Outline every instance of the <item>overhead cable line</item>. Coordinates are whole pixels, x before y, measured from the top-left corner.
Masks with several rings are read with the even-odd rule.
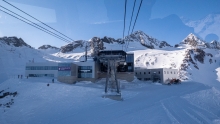
[[[131,32],[132,33],[134,29],[136,23],[139,13],[142,3],[143,0],[141,0],[138,10],[134,24]],[[126,50],[126,52],[129,44],[129,40],[128,42],[128,46],[127,44]]]
[[[27,13],[15,6],[8,2],[4,0],[1,1],[3,1],[10,5],[11,6],[26,14],[27,15],[41,23],[51,29],[55,31],[64,36],[72,41],[75,41],[69,37],[58,31],[46,24],[39,20]]]
[[[135,9],[136,0],[134,2],[132,13],[132,14],[129,27],[128,34],[129,36],[130,32],[129,34],[130,31],[130,28],[133,17],[134,7]]]
[[[136,16],[136,18],[133,26],[132,33],[135,26],[139,13],[142,3],[143,0],[141,0],[139,7],[138,12]]]
[[[70,43],[70,41],[58,35],[43,27],[27,19],[12,11],[0,5],[0,7],[1,7],[10,12],[18,16],[31,23],[35,25],[36,26],[40,27],[42,29],[46,30],[48,32],[53,33],[51,34],[55,35],[64,41]],[[8,14],[8,13],[7,12],[7,14]]]
[[[57,38],[66,42],[66,41],[60,38],[55,35],[44,30],[34,25],[23,20],[5,11],[1,9],[0,10],[1,11],[15,18],[28,24],[36,28],[38,28],[38,29],[43,31],[55,37],[57,37]]]
[[[129,28],[128,32],[128,36],[130,34],[130,30],[131,24],[133,17],[134,10],[136,2],[136,0],[135,0],[133,6],[132,15],[131,16]],[[126,45],[126,50],[127,52],[127,48],[129,44],[129,40]]]
[[[124,43],[124,38],[125,26],[126,13],[127,0],[125,0],[125,4],[124,17],[124,22],[123,35],[123,41]],[[123,44],[122,46],[122,51],[123,49]]]

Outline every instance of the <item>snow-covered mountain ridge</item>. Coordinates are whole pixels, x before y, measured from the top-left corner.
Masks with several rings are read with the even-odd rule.
[[[216,49],[220,49],[220,44],[219,42],[215,40],[210,42],[205,42],[207,41],[202,40],[195,35],[191,33],[183,40],[183,41],[178,44],[175,45],[175,47],[179,47],[180,46],[184,48],[189,48],[187,47],[196,48],[203,48]]]
[[[128,51],[132,50],[143,49],[149,48],[150,49],[158,48],[171,47],[166,41],[160,41],[155,38],[149,36],[143,32],[141,31],[136,31],[130,35],[126,36],[124,40],[122,39],[116,39],[109,37],[106,36],[102,38],[96,37],[91,38],[89,41],[78,40],[61,47],[61,52],[64,53],[70,52],[77,48],[81,48],[86,46],[84,45],[89,45],[87,46],[91,48],[89,49],[94,49],[93,46],[94,43],[97,43],[102,46],[100,46],[99,50],[110,49],[127,49]],[[139,48],[135,49],[133,47],[134,44]],[[128,45],[129,44],[131,45]]]

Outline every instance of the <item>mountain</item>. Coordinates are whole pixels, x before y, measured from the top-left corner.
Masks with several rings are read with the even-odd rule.
[[[134,41],[139,42],[140,42],[141,45],[145,46],[145,47],[150,49],[159,48],[167,47],[171,47],[171,45],[170,45],[165,41],[160,41],[155,38],[151,37],[143,32],[144,31],[137,31],[135,32],[130,35],[124,38],[126,39],[126,40],[130,42],[136,42]]]
[[[143,32],[144,31],[137,31],[125,37],[125,39],[116,39],[109,37],[106,36],[102,38],[96,37],[91,38],[89,41],[85,41],[81,40],[75,41],[71,43],[61,47],[61,52],[64,53],[75,51],[76,48],[85,48],[86,44],[88,45],[89,49],[94,51],[95,48],[93,47],[96,47],[96,49],[101,50],[107,49],[108,50],[121,49],[129,51],[135,50],[146,49],[154,49],[158,48],[173,47],[170,45],[165,41],[160,41],[155,38],[151,37]],[[82,50],[81,51],[82,53]]]
[[[53,49],[58,50],[60,49],[54,46],[48,45],[43,45],[38,48],[39,49],[43,49],[44,50],[49,49]]]
[[[208,47],[206,42],[202,40],[196,36],[192,33],[190,33],[181,43],[180,41],[180,46],[188,46],[192,47],[197,48],[197,47],[204,48]]]
[[[31,48],[31,46],[24,42],[23,39],[15,37],[2,37],[1,39],[0,37],[0,42],[3,42],[1,43],[6,44],[10,46],[11,45],[16,47],[20,47],[25,46]]]
[[[207,41],[202,40],[192,33],[190,33],[183,41],[178,44],[175,45],[175,47],[181,47],[186,48],[184,47],[197,48],[203,48],[216,49],[220,49],[220,42],[219,42],[215,40],[210,42],[205,42]]]
[[[213,49],[219,49],[220,51],[220,42],[219,42],[215,40],[213,41],[211,41],[209,47]]]
[[[77,51],[77,47],[79,49],[84,47],[86,45],[83,43],[87,42],[82,40],[76,40],[78,41],[73,41],[73,42],[66,45],[65,46],[61,46],[60,51],[60,52],[65,53],[66,53],[70,52],[74,50],[75,53]],[[80,52],[83,52],[81,49]]]

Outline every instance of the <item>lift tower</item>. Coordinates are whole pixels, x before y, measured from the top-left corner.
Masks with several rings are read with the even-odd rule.
[[[106,78],[105,89],[105,93],[108,93],[108,90],[111,89],[111,91],[118,93],[115,95],[121,95],[120,89],[120,85],[117,78],[117,70],[119,66],[122,67],[121,65],[125,65],[126,63],[126,52],[125,52],[121,50],[106,50],[104,51],[100,51],[98,55],[99,62],[100,62],[102,70],[104,67],[106,71]]]

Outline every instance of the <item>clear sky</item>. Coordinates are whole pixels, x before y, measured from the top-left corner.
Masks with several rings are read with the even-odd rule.
[[[88,40],[95,36],[101,37],[106,36],[117,38],[122,38],[123,34],[124,4],[125,0],[10,0],[9,2],[47,24],[66,35],[74,40]],[[182,20],[183,19],[190,21],[197,21],[203,19],[210,14],[220,14],[220,0],[143,0],[143,1],[136,25],[134,31],[141,30],[147,34],[160,40],[164,40],[173,45],[181,41],[190,33],[194,33],[203,38],[204,40],[208,33],[204,34],[204,32],[195,32],[195,27],[190,27],[184,24]],[[0,11],[0,37],[7,36],[14,36],[21,37],[26,42],[32,46],[37,48],[44,44],[48,44],[59,47],[66,44],[65,42],[43,32],[8,15]],[[127,0],[126,31],[126,36],[128,33],[128,29],[134,0]],[[5,7],[37,23],[37,22],[7,4],[1,0],[0,5]],[[212,33],[209,37],[213,36],[218,40],[219,36],[216,32],[218,30],[213,28],[213,34],[211,30],[208,31]],[[135,17],[141,0],[137,0],[134,15]]]

